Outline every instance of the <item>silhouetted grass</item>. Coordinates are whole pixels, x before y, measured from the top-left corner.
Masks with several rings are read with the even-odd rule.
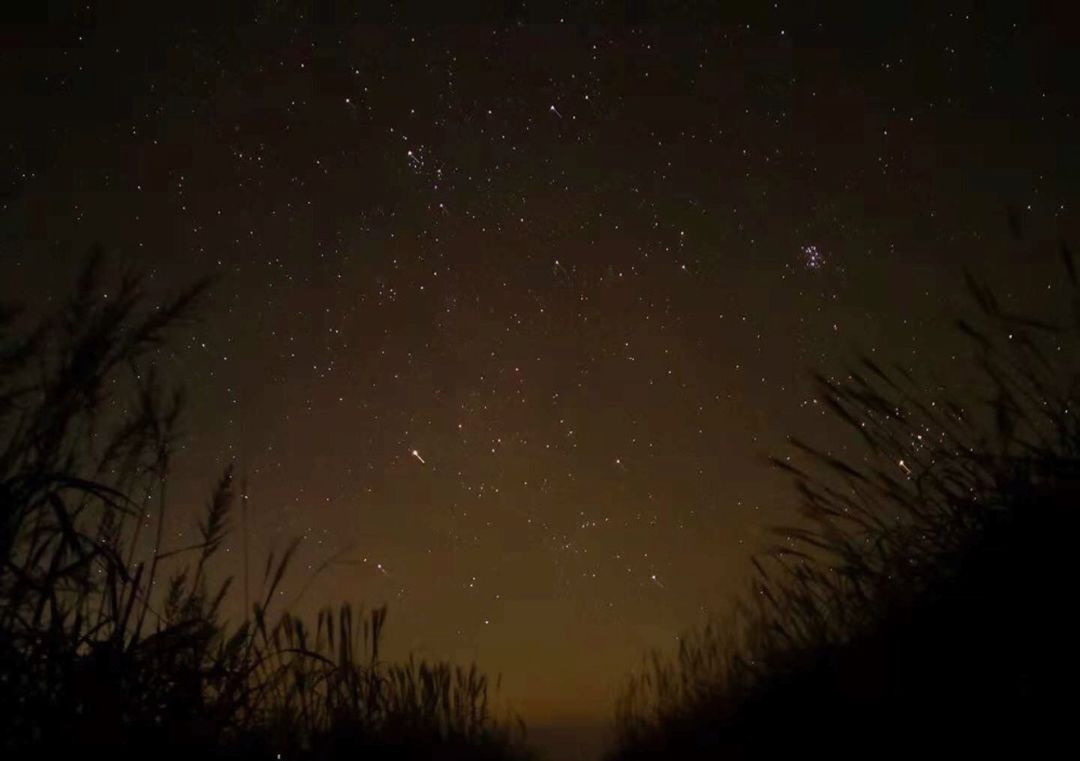
[[[794,478],[807,523],[777,530],[778,545],[757,563],[755,584],[730,619],[689,634],[674,655],[653,654],[625,690],[618,708],[619,758],[771,758],[797,752],[837,757],[895,757],[957,751],[1041,753],[1070,738],[1071,704],[1067,697],[1079,672],[1072,601],[1080,472],[1080,428],[1076,403],[1080,380],[1080,289],[1070,252],[1061,248],[1071,317],[1061,324],[1007,312],[987,286],[968,278],[979,318],[956,323],[969,340],[981,381],[950,396],[943,389],[926,387],[902,366],[885,367],[864,356],[841,382],[817,377],[822,401],[862,440],[861,456],[846,460],[794,440],[805,466],[777,458],[773,463]]]
[[[321,612],[313,625],[270,606],[297,546],[267,557],[257,598],[249,603],[245,578],[245,613],[237,625],[226,624],[221,613],[232,579],[213,580],[213,560],[230,530],[236,490],[231,467],[218,478],[191,545],[172,548],[164,538],[171,517],[167,486],[182,407],[182,397],[166,390],[154,367],[173,330],[190,319],[208,284],[200,281],[165,303],[146,310],[139,277],[128,276],[109,289],[101,280],[101,256],[92,256],[63,312],[27,330],[17,310],[0,309],[0,637],[0,748],[6,759],[74,752],[107,754],[110,758],[210,757],[330,759],[351,756],[382,758],[502,759],[524,757],[522,724],[489,706],[489,681],[475,669],[425,662],[388,663],[379,657],[387,611],[355,612],[347,605]]]

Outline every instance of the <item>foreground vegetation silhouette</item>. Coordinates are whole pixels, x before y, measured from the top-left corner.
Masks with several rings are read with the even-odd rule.
[[[842,381],[817,377],[821,399],[858,440],[857,456],[841,457],[794,440],[804,465],[777,458],[773,463],[795,479],[807,520],[803,525],[778,529],[776,547],[757,562],[753,588],[729,619],[691,632],[673,655],[653,654],[628,684],[617,709],[618,746],[612,759],[773,758],[796,753],[835,758],[934,757],[943,752],[1035,755],[1071,746],[1072,693],[1078,674],[1077,627],[1072,609],[1080,467],[1080,422],[1076,405],[1080,382],[1080,291],[1072,256],[1061,247],[1068,317],[1051,321],[1014,314],[1003,307],[988,287],[968,277],[978,318],[958,320],[957,327],[970,341],[975,381],[956,394],[924,385],[902,366],[884,367],[864,356]]]
[[[93,255],[63,311],[27,330],[17,309],[0,309],[0,753],[6,759],[96,752],[107,758],[195,758],[308,759],[366,758],[525,759],[523,724],[489,705],[489,681],[477,669],[423,662],[388,663],[379,659],[386,609],[357,612],[347,605],[320,613],[313,625],[271,606],[297,545],[265,559],[259,593],[237,623],[228,624],[221,613],[232,581],[212,579],[213,560],[227,536],[238,491],[231,467],[217,480],[191,545],[170,547],[166,539],[177,508],[169,503],[167,487],[183,404],[180,395],[168,392],[154,368],[173,330],[190,319],[208,284],[199,281],[168,302],[146,309],[139,277],[126,277],[108,289],[102,281],[102,257]]]

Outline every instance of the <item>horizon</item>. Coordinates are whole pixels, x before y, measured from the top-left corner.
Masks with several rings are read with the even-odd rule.
[[[827,414],[810,372],[843,378],[854,351],[909,367],[930,386],[968,384],[961,334],[940,328],[963,310],[965,272],[983,273],[1016,312],[1042,306],[1061,291],[1056,241],[1077,239],[1078,162],[1072,31],[1055,12],[967,4],[961,9],[735,7],[697,27],[661,16],[630,20],[612,10],[595,23],[548,23],[521,9],[484,24],[439,24],[397,17],[370,23],[330,2],[313,18],[304,10],[255,3],[256,13],[98,8],[28,10],[4,24],[3,81],[15,116],[3,128],[9,157],[1,208],[5,269],[0,299],[46,313],[66,298],[88,249],[102,245],[112,271],[143,271],[152,300],[208,275],[215,280],[204,309],[154,361],[187,390],[188,409],[170,483],[169,547],[185,546],[221,469],[234,461],[250,495],[214,570],[241,580],[296,536],[303,541],[275,602],[306,615],[338,602],[388,607],[387,654],[475,664],[500,683],[499,697],[556,751],[597,757],[611,738],[615,699],[649,651],[674,652],[682,634],[728,612],[746,591],[754,556],[772,545],[771,527],[798,520],[798,494],[766,458],[790,454],[789,436],[847,455],[859,440]],[[239,582],[224,603],[230,617],[247,611]]]

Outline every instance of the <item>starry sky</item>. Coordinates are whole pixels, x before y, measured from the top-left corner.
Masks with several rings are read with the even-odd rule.
[[[347,2],[244,2],[214,11],[146,9],[147,4],[48,3],[4,20],[0,70],[5,106],[0,173],[0,295],[45,308],[67,294],[85,251],[100,242],[117,266],[144,270],[152,293],[166,293],[206,273],[218,279],[198,323],[185,326],[159,361],[190,394],[184,444],[177,460],[175,542],[183,542],[218,472],[231,460],[250,479],[252,553],[257,557],[299,535],[305,540],[280,602],[302,612],[335,601],[389,605],[388,652],[469,661],[503,675],[502,693],[531,724],[606,720],[621,679],[650,647],[673,648],[678,633],[728,604],[747,578],[750,554],[768,544],[768,527],[796,514],[790,485],[764,461],[793,434],[842,451],[848,444],[816,402],[809,371],[839,375],[856,350],[925,370],[930,383],[960,376],[964,357],[947,319],[963,302],[962,269],[980,271],[1016,304],[1039,304],[1061,283],[1050,252],[1059,238],[1077,240],[1077,28],[1054,5],[982,2],[895,4],[667,2],[627,12],[622,4],[584,3],[584,9],[498,2],[468,16],[399,2],[357,12]],[[239,535],[233,535],[223,565],[238,568]]]

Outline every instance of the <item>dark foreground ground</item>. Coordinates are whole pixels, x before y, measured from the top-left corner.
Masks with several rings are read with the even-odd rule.
[[[610,746],[612,731],[610,725],[600,722],[581,721],[556,724],[530,725],[528,732],[529,742],[542,756],[550,761],[597,761]]]

